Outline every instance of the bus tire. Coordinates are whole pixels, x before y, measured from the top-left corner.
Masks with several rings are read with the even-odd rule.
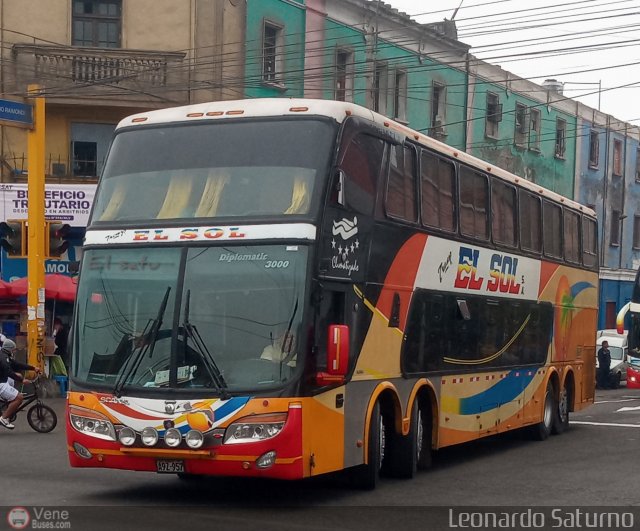
[[[569,392],[565,385],[560,392],[555,414],[553,419],[552,434],[561,434],[569,427],[569,405],[570,401]]]
[[[353,468],[351,477],[352,483],[355,487],[364,490],[372,490],[376,488],[379,482],[385,458],[386,447],[388,430],[386,420],[381,411],[380,403],[376,402],[371,415],[368,437],[368,458],[367,463]]]
[[[553,420],[557,413],[557,407],[554,395],[553,384],[549,381],[546,388],[543,409],[542,421],[532,427],[532,434],[535,439],[542,441],[547,439],[552,432]]]
[[[419,423],[417,424],[419,433],[416,434],[417,448],[417,468],[420,470],[425,470],[431,467],[432,463],[432,439],[433,421],[431,413],[430,404],[428,401],[417,401],[415,406],[418,406],[417,416]]]
[[[405,436],[394,431],[389,441],[389,450],[388,454],[389,464],[389,473],[394,477],[406,479],[410,479],[414,477],[417,471],[418,451],[422,442],[417,440],[422,434],[422,428],[419,419],[419,404],[417,399],[413,404],[411,415],[409,433]]]

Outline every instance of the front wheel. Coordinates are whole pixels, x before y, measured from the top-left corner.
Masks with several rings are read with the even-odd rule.
[[[49,433],[57,426],[57,416],[54,410],[45,404],[36,404],[29,409],[27,415],[27,421],[32,429],[40,433]]]
[[[381,411],[381,407],[378,401],[374,407],[371,416],[368,437],[368,456],[367,463],[354,467],[351,471],[351,477],[353,485],[358,488],[365,490],[372,490],[377,487],[385,460],[385,455],[388,429],[386,420]]]

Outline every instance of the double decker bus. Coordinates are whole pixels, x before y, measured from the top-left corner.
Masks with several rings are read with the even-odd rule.
[[[283,98],[208,103],[136,114],[119,123],[101,177],[85,239],[71,339],[72,360],[67,428],[70,465],[174,473],[186,477],[205,475],[298,479],[347,469],[356,485],[373,489],[383,474],[406,478],[429,466],[434,450],[526,426],[540,440],[567,427],[570,413],[594,401],[598,278],[596,218],[592,210],[353,103]]]

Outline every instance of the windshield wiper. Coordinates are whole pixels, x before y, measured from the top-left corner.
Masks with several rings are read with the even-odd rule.
[[[146,353],[149,352],[149,358],[152,357],[158,333],[162,324],[162,320],[166,309],[171,288],[172,287],[168,286],[157,314],[156,318],[148,322],[139,338],[140,344],[135,347],[127,361],[114,386],[113,394],[118,398],[121,396],[122,390],[129,377],[136,372]],[[131,362],[126,371],[124,369],[131,359]],[[139,350],[141,344],[143,344],[142,348]]]
[[[207,371],[211,377],[213,383],[221,398],[227,400],[230,396],[227,390],[227,384],[211,353],[208,349],[205,343],[195,325],[191,324],[189,320],[190,306],[190,289],[186,292],[185,311],[185,315],[183,324],[183,328],[185,332],[185,344],[187,335],[192,340],[194,349],[200,356],[204,364]]]
[[[294,342],[290,337],[290,333],[294,319],[296,315],[298,307],[298,298],[296,295],[296,299],[292,313],[292,314],[289,320],[287,329],[284,336],[284,341],[285,341],[282,345],[282,352],[286,354],[280,361],[280,378],[282,381],[282,374],[283,366],[289,363],[296,351],[296,349],[292,347]],[[286,347],[288,350],[284,351]]]

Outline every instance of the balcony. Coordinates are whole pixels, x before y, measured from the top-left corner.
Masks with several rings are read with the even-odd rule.
[[[92,105],[138,105],[163,107],[169,104],[182,104],[187,102],[188,96],[188,66],[184,60],[186,54],[179,52],[163,52],[106,48],[89,48],[51,45],[13,44],[12,51],[15,62],[15,82],[17,91],[24,90],[29,83],[37,83],[45,87],[48,101],[69,104],[83,104],[89,99]]]

